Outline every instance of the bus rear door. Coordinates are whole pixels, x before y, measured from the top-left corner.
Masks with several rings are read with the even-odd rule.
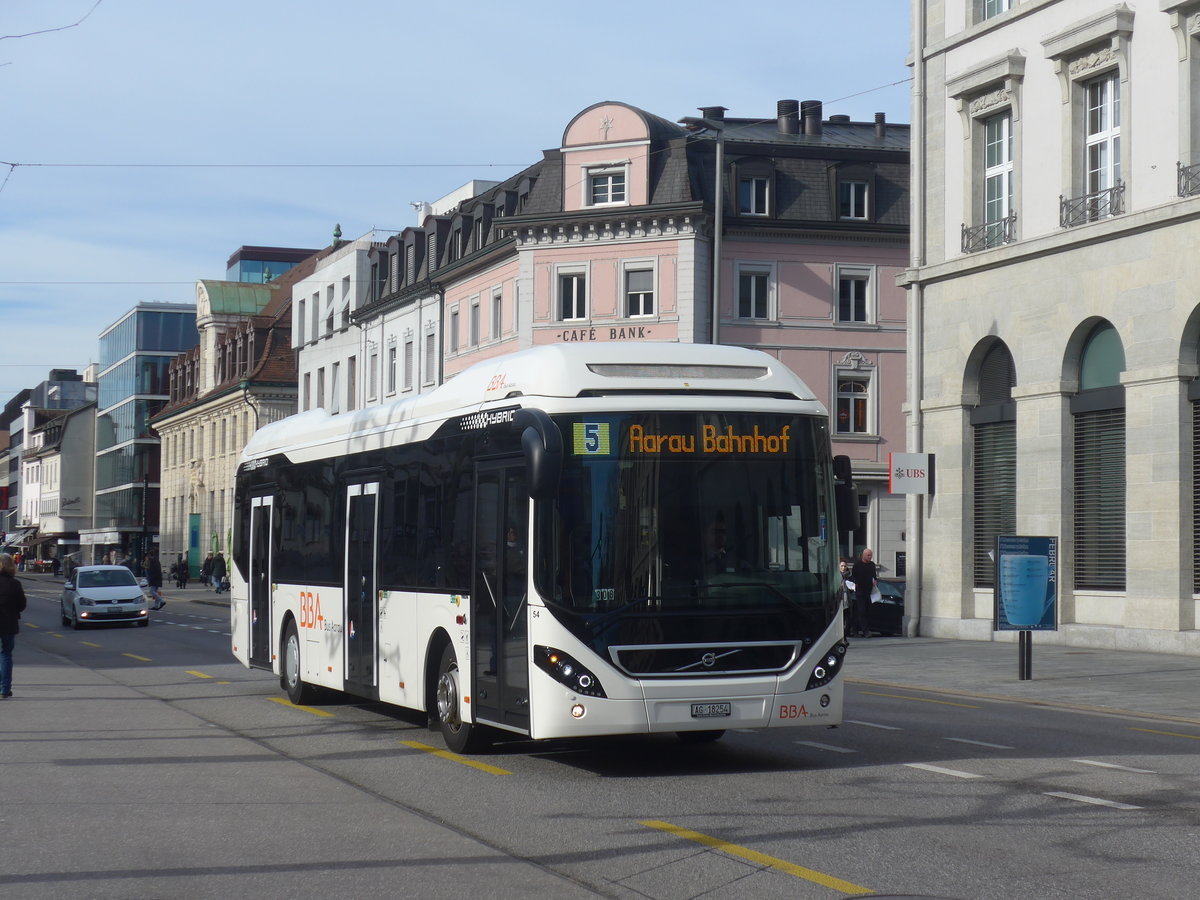
[[[523,457],[478,464],[476,472],[476,494],[472,610],[474,717],[479,720],[524,732],[529,730],[528,615],[526,601],[529,497]]]
[[[377,634],[378,630],[377,553],[378,494],[379,483],[350,484],[347,489],[345,576],[344,594],[345,602],[344,633],[346,690],[371,697],[377,696]]]
[[[271,589],[272,545],[274,502],[273,496],[260,496],[251,498],[249,541],[249,577],[248,581],[249,609],[249,665],[269,669],[272,665],[272,598]]]

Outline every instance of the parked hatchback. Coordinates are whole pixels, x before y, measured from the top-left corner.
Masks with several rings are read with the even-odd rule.
[[[61,601],[61,613],[62,623],[77,629],[88,624],[123,623],[146,627],[149,623],[147,599],[137,580],[127,567],[113,565],[78,566],[64,585]]]

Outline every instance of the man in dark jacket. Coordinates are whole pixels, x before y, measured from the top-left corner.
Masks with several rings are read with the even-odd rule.
[[[855,583],[855,598],[851,628],[853,632],[865,638],[872,637],[869,622],[869,612],[872,594],[876,587],[878,575],[878,567],[873,561],[873,551],[866,547],[862,552],[860,558],[852,564],[850,580]]]
[[[162,567],[156,552],[152,550],[147,558],[145,566],[145,575],[150,594],[153,601],[152,609],[157,610],[165,606],[165,601],[161,595],[161,589],[163,582],[163,574]]]
[[[12,695],[12,656],[15,644],[15,637],[19,631],[19,616],[26,608],[26,597],[20,581],[15,577],[16,566],[12,556],[8,554],[0,554],[0,699],[9,699]]]
[[[212,571],[213,580],[217,593],[221,593],[223,589],[223,585],[227,572],[226,562],[221,551],[219,551],[213,560]]]

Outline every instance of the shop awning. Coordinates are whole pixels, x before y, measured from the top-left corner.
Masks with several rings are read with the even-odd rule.
[[[24,546],[31,542],[31,539],[37,534],[37,527],[31,528],[17,529],[7,533],[4,542],[4,546]]]

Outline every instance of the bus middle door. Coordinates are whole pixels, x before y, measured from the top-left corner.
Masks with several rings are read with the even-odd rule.
[[[342,639],[345,650],[345,678],[347,689],[366,696],[377,697],[377,630],[378,618],[377,565],[378,497],[379,483],[350,484],[346,490],[345,601],[344,631]]]
[[[247,587],[249,612],[249,663],[253,666],[268,669],[272,667],[272,626],[271,561],[274,502],[273,496],[260,496],[251,498],[249,538],[249,574]]]
[[[529,498],[523,458],[480,463],[476,471],[472,638],[473,644],[474,715],[477,719],[525,732],[529,729],[528,614],[526,602]]]

